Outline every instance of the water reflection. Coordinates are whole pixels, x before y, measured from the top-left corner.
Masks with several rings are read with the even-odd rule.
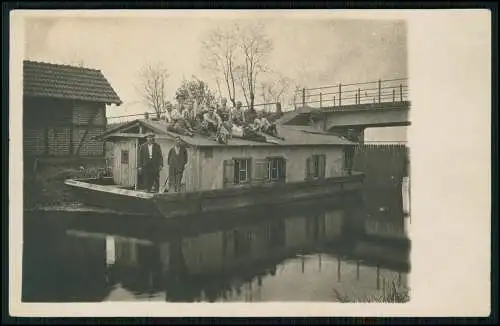
[[[344,205],[324,208],[320,205],[309,205],[308,209],[296,210],[283,216],[268,216],[218,225],[194,232],[193,221],[178,224],[173,232],[158,232],[147,237],[126,235],[107,230],[101,233],[77,228],[71,223],[47,225],[39,222],[26,228],[23,294],[23,301],[117,301],[134,300],[191,302],[199,301],[336,301],[339,293],[360,298],[380,294],[391,281],[403,287],[407,285],[409,243],[407,239],[402,215],[394,210],[392,214],[367,213],[363,205]]]

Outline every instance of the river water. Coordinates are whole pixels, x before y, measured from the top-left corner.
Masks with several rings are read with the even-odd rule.
[[[403,217],[400,190],[392,189],[375,189],[341,200],[298,203],[235,214],[230,213],[218,216],[201,216],[172,220],[157,220],[145,218],[123,218],[115,216],[99,216],[75,217],[67,214],[25,215],[23,267],[23,302],[173,301],[180,302],[213,301],[373,301],[382,300],[395,291],[408,288],[410,242],[406,234],[407,218]]]

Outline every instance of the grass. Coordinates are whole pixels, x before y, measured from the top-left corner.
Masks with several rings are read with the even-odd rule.
[[[384,285],[384,289],[382,294],[375,295],[371,296],[361,297],[352,297],[346,294],[341,294],[338,290],[334,289],[333,290],[335,293],[339,302],[346,303],[404,303],[409,302],[410,298],[409,293],[409,289],[404,287],[397,286],[396,282],[392,281],[387,288],[385,283]]]

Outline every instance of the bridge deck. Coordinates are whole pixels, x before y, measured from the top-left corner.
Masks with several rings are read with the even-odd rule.
[[[284,114],[279,122],[283,124],[308,124],[326,120],[325,127],[330,128],[353,126],[378,127],[400,125],[409,125],[408,112],[412,106],[408,98],[408,92],[407,79],[394,79],[392,80],[380,80],[373,82],[328,86],[301,90],[302,102],[295,104],[295,110]]]

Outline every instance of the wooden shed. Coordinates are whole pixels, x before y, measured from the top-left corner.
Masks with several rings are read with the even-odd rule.
[[[48,157],[52,156],[63,157],[75,156],[90,157],[104,157],[104,142],[98,138],[106,129],[106,105],[115,104],[119,106],[122,102],[100,70],[31,61],[24,61],[23,70],[23,147],[25,156]]]
[[[183,178],[184,191],[189,192],[239,187],[265,183],[292,183],[315,179],[326,179],[346,175],[345,166],[345,150],[356,144],[333,135],[304,130],[307,127],[287,126],[278,126],[279,133],[285,140],[275,138],[273,143],[269,143],[233,138],[225,146],[201,135],[185,136],[167,131],[167,124],[163,120],[142,119],[135,120],[107,131],[102,138],[112,143],[113,153],[113,176],[115,184],[131,187],[139,186],[137,170],[137,159],[139,147],[145,140],[144,135],[151,132],[156,133],[156,142],[160,144],[163,154],[165,168],[160,172],[160,184],[163,185],[168,175],[167,154],[174,144],[175,137],[180,136],[186,145],[188,156],[188,161]]]

